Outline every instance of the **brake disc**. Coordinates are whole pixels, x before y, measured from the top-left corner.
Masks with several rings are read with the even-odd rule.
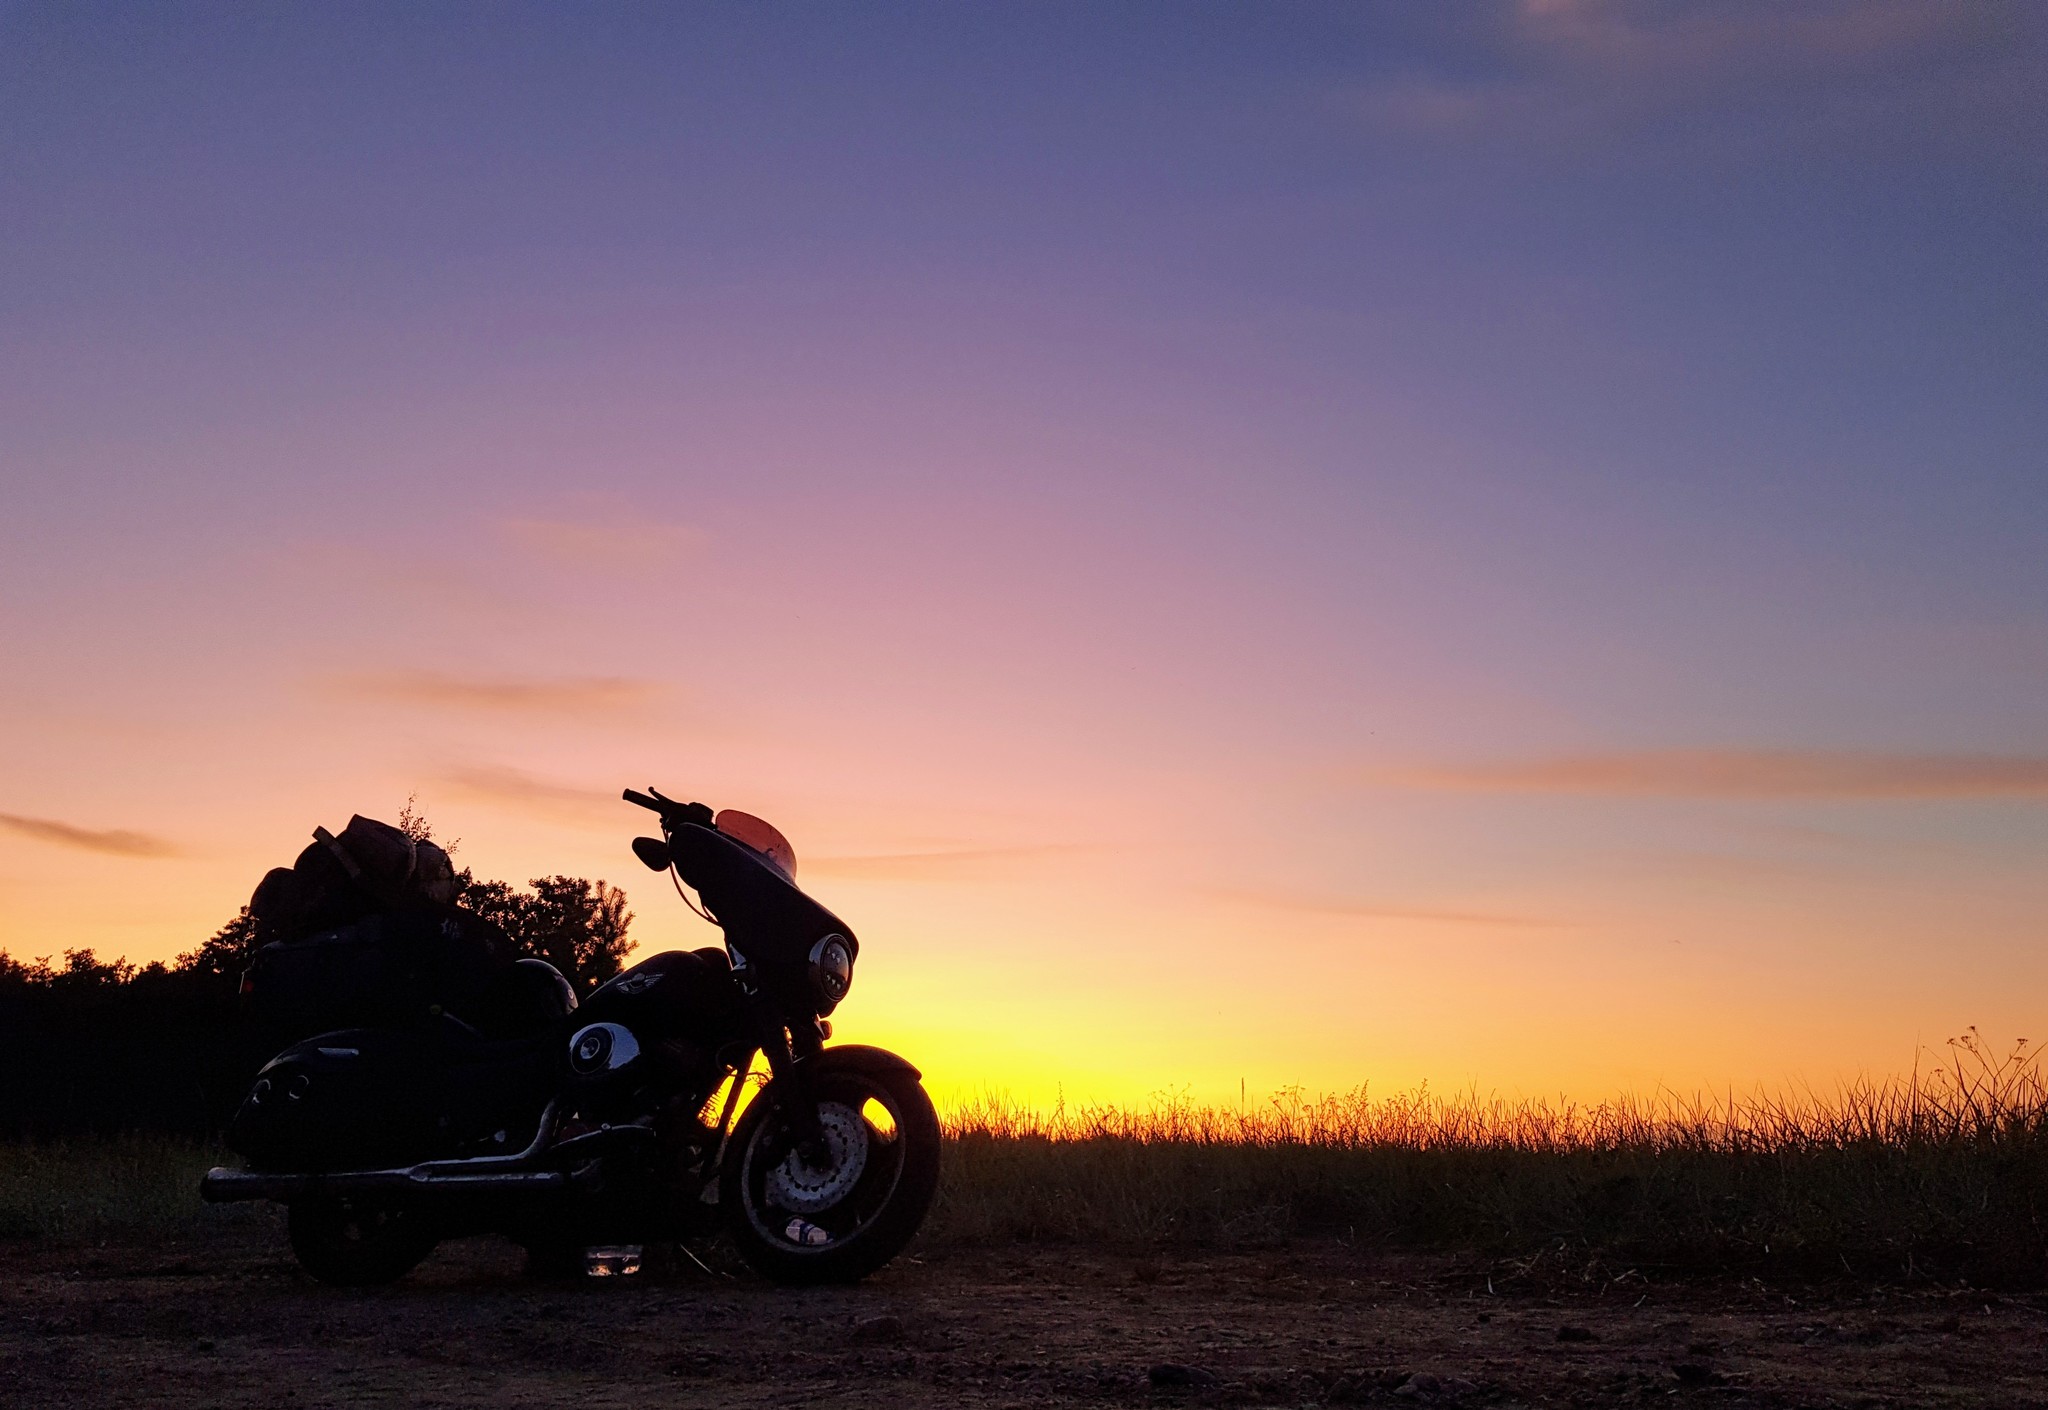
[[[857,1111],[841,1102],[820,1103],[818,1113],[828,1159],[822,1167],[809,1164],[794,1149],[765,1179],[765,1194],[775,1206],[796,1213],[815,1213],[831,1208],[851,1194],[864,1171],[868,1155],[868,1135],[865,1122]]]

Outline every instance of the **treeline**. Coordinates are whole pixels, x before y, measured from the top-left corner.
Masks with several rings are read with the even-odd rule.
[[[48,958],[22,960],[0,953],[0,1137],[42,1137],[145,1129],[206,1137],[225,1128],[256,1070],[270,1055],[263,1038],[242,1021],[238,988],[255,950],[255,927],[246,909],[191,951],[168,964],[101,960],[92,950],[67,951],[59,964]],[[562,876],[535,878],[525,890],[500,881],[476,880],[464,871],[458,904],[501,927],[518,953],[552,962],[582,994],[620,971],[631,918],[622,891],[603,882]]]

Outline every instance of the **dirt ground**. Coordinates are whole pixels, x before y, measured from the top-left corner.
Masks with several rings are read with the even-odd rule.
[[[447,1245],[402,1285],[362,1294],[324,1289],[303,1279],[275,1231],[244,1226],[198,1242],[70,1248],[0,1247],[0,1406],[430,1407],[859,1406],[1389,1405],[1516,1406],[1665,1402],[1725,1406],[2048,1406],[2048,1302],[1951,1291],[1667,1283],[1630,1276],[1571,1294],[1495,1286],[1480,1263],[1371,1253],[1325,1243],[1247,1254],[1141,1256],[1071,1248],[927,1249],[855,1289],[795,1291],[692,1265],[564,1286],[526,1281],[516,1249],[486,1240]]]

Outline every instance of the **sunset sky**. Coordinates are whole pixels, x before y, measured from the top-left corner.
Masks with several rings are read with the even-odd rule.
[[[1570,1096],[1812,1083],[1899,1069],[1962,1028],[2043,1039],[2048,985],[2048,7],[2018,4],[1525,2],[1494,4],[0,6],[0,950],[164,958],[195,946],[319,825],[397,813],[409,794],[485,876],[600,875],[628,888],[642,952],[717,938],[626,851],[648,816],[616,800],[630,784],[763,814],[795,842],[803,883],[858,931],[864,953],[839,1036],[900,1048],[945,1099],[992,1088],[1035,1102],[1414,1086]]]

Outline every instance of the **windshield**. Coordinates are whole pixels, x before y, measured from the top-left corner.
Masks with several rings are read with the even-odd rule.
[[[716,814],[714,825],[717,830],[759,853],[769,860],[785,877],[793,882],[796,870],[796,857],[792,846],[778,830],[761,818],[737,810],[727,809]]]

